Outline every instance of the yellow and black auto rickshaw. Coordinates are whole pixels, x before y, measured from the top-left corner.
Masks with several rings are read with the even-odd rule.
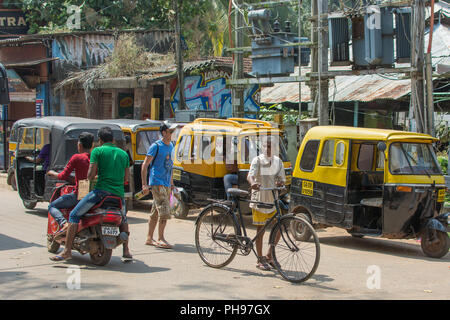
[[[442,257],[448,253],[450,241],[448,235],[448,213],[440,215],[445,193],[445,181],[435,155],[432,144],[436,139],[426,134],[389,130],[331,126],[318,126],[310,129],[302,142],[295,165],[291,188],[290,211],[306,217],[317,228],[333,226],[346,229],[353,237],[376,236],[393,239],[421,238],[421,247],[427,256],[438,258]],[[307,239],[310,235],[299,230],[299,236]]]
[[[9,150],[9,166],[7,174],[7,184],[12,186],[13,190],[17,190],[15,175],[14,162],[17,145],[20,138],[21,144],[21,149],[31,150],[35,147],[34,144],[36,142],[36,149],[41,150],[44,145],[44,129],[40,128],[37,130],[28,126],[29,119],[27,117],[26,119],[22,119],[15,122],[14,123],[11,129],[8,146]],[[36,141],[34,136],[36,133]]]
[[[179,135],[175,149],[173,179],[181,194],[181,200],[175,215],[179,217],[186,217],[191,206],[203,206],[208,203],[208,198],[219,199],[225,199],[226,195],[223,178],[226,174],[232,172],[238,176],[238,187],[246,190],[249,186],[246,178],[253,158],[259,155],[262,137],[269,135],[279,137],[279,150],[276,151],[284,163],[287,185],[289,185],[292,174],[291,169],[291,164],[288,160],[283,140],[280,136],[280,130],[272,126],[269,122],[249,119],[238,118],[220,119],[200,118],[184,126]],[[249,213],[248,204],[246,209],[243,205],[243,211]]]
[[[63,182],[50,178],[45,174],[49,170],[62,171],[70,159],[77,151],[77,143],[79,135],[83,132],[89,132],[94,134],[95,139],[94,146],[98,145],[97,131],[106,124],[100,120],[94,120],[75,117],[71,117],[49,116],[51,117],[33,118],[22,119],[18,128],[18,137],[13,164],[18,193],[27,209],[32,209],[36,207],[37,202],[49,202],[57,184]],[[121,129],[118,125],[110,124],[114,137],[115,143],[123,149],[125,140]],[[35,160],[46,145],[48,149],[48,163],[46,168],[46,163],[37,163]]]

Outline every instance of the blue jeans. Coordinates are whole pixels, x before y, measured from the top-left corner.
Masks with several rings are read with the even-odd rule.
[[[227,199],[230,200],[231,198],[227,191],[228,189],[233,187],[233,185],[238,185],[238,175],[236,174],[226,174],[223,179],[224,181],[224,183],[225,191],[227,195]]]
[[[69,222],[72,223],[78,224],[83,216],[93,207],[97,204],[101,202],[105,197],[110,195],[117,196],[109,192],[102,190],[93,190],[84,197],[76,206],[70,213]],[[121,197],[122,203],[122,209],[123,223],[127,223],[126,214],[126,210],[125,199]]]
[[[60,226],[64,225],[67,222],[62,213],[59,209],[67,209],[72,208],[77,205],[78,201],[77,199],[77,195],[74,193],[69,193],[71,194],[66,194],[58,198],[54,201],[49,204],[48,210],[50,214],[56,221]]]

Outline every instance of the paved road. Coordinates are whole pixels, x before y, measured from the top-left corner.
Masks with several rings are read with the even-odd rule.
[[[203,264],[196,251],[194,241],[194,215],[185,220],[173,219],[168,222],[167,239],[175,245],[173,250],[166,250],[144,245],[147,230],[148,204],[140,211],[129,211],[131,235],[131,249],[136,261],[126,264],[121,262],[121,249],[115,249],[111,262],[106,267],[98,267],[91,264],[89,258],[74,252],[72,262],[55,263],[49,260],[50,255],[46,249],[46,229],[47,219],[46,204],[39,203],[36,210],[25,210],[16,192],[2,187],[0,191],[1,206],[0,213],[0,299],[88,299],[284,299],[450,299],[450,254],[439,260],[429,259],[422,254],[419,243],[413,240],[398,241],[374,238],[354,239],[340,229],[332,228],[319,232],[321,244],[321,258],[320,265],[314,277],[304,284],[294,285],[284,281],[276,272],[265,272],[255,269],[255,256],[237,256],[229,266],[219,270],[210,268]],[[78,271],[80,275],[80,289],[70,290],[67,283]],[[380,272],[379,288],[368,288],[367,283],[370,276],[373,280],[374,270]],[[378,282],[368,281],[374,287]]]

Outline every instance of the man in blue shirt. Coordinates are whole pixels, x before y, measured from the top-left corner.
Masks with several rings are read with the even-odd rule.
[[[151,145],[141,168],[142,185],[144,194],[148,194],[151,187],[153,198],[153,203],[149,221],[149,227],[146,244],[156,246],[160,248],[170,249],[173,247],[164,239],[164,231],[166,226],[167,220],[171,218],[170,211],[170,194],[173,187],[172,171],[173,163],[173,155],[174,147],[171,141],[171,135],[178,125],[171,124],[166,121],[160,127],[160,131],[162,138]],[[158,221],[159,216],[158,239],[157,243],[153,239],[153,234]],[[151,165],[149,181],[146,181],[149,164]]]

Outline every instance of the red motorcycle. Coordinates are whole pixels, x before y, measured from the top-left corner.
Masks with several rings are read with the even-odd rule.
[[[107,196],[98,204],[93,207],[84,215],[79,224],[72,248],[83,254],[89,253],[92,261],[95,265],[104,266],[110,261],[113,249],[120,245],[128,239],[128,234],[119,230],[123,218],[122,213],[122,202],[120,198],[115,196]],[[48,212],[47,248],[50,253],[56,253],[59,249],[61,244],[65,245],[65,236],[57,236],[60,229],[59,225],[53,217]],[[75,185],[59,184],[52,195],[51,202],[64,194],[68,194],[74,191]],[[67,221],[72,209],[60,209]]]

